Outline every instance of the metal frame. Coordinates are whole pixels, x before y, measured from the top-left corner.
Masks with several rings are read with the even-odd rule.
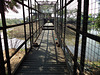
[[[28,8],[29,20],[29,25],[30,37],[30,48],[32,46],[32,42],[31,33],[31,22],[30,24],[31,20],[31,15],[30,8]],[[30,7],[30,0],[28,0],[28,7]]]
[[[1,38],[1,34],[0,36],[0,75],[6,75],[5,72],[4,60],[2,48]]]
[[[62,44],[61,45],[64,43],[64,55],[65,53],[65,49],[67,49],[69,53],[69,54],[73,60],[74,62],[74,66],[73,68],[74,72],[73,70],[73,75],[77,75],[77,69],[79,69],[80,74],[83,74],[84,70],[84,64],[85,54],[84,54],[85,52],[85,48],[87,48],[83,45],[85,45],[86,41],[86,38],[87,37],[91,38],[95,40],[100,41],[100,40],[98,40],[96,39],[100,37],[84,32],[80,31],[81,19],[81,0],[78,0],[78,4],[77,19],[77,25],[76,29],[69,26],[66,27],[68,28],[75,31],[76,33],[76,40],[75,44],[76,42],[75,46],[75,50],[74,55],[72,54],[65,43],[65,35],[66,25],[67,21],[66,23],[66,17],[65,17],[64,26],[64,39],[63,37],[64,40]],[[82,66],[81,68],[77,61],[78,56],[78,52],[79,40],[79,36],[81,33],[83,36],[86,36],[84,37],[83,38],[84,41],[85,40],[85,42],[83,41],[82,42],[83,46],[81,47],[83,48],[81,52],[84,52],[84,53],[81,53],[81,66]],[[86,4],[86,0],[84,0],[85,5],[84,8],[84,14],[85,18],[84,16],[84,22],[83,27],[84,25],[83,31],[86,30],[87,30],[86,25],[87,25],[88,11],[88,1]],[[63,3],[61,0],[60,1],[60,5],[60,9],[56,9],[58,10],[56,12],[60,11],[60,16],[60,20],[62,23],[61,18],[61,14],[63,15],[63,12],[62,14],[61,11],[63,11],[63,10],[65,7],[65,16],[66,16],[67,12],[66,14],[66,8],[69,4],[70,6],[70,2],[71,3],[75,0],[71,0],[66,3],[66,0],[65,2],[65,6],[64,6],[63,5],[64,4],[61,4],[62,3]],[[57,32],[58,37],[61,36],[61,34],[60,36]],[[62,18],[64,17],[62,15]],[[61,5],[62,5],[62,6],[61,8]],[[57,29],[59,29],[58,27]],[[83,47],[84,46],[84,49]]]
[[[82,41],[81,54],[81,60],[80,64],[82,72],[84,72],[84,66],[85,62],[84,64],[85,60],[85,56],[86,52],[85,54],[86,50],[86,42],[87,36],[85,35],[87,32],[88,18],[88,12],[89,4],[89,0],[84,0],[84,13],[83,22],[83,26],[82,33],[83,33],[82,37]]]
[[[74,54],[74,65],[73,69],[74,71],[73,75],[77,75],[77,64],[78,52],[79,40],[80,33],[79,35],[78,31],[80,30],[81,20],[81,12],[80,14],[81,10],[81,0],[78,0],[78,4],[77,17],[77,25],[76,30],[77,28],[76,35],[75,47]]]
[[[14,1],[16,1],[20,4],[22,5],[23,11],[23,20],[24,22],[23,23],[14,25],[6,26],[6,22],[4,10],[4,0],[0,0],[0,5],[1,3],[0,7],[2,11],[1,14],[2,19],[2,23],[3,27],[0,27],[0,30],[3,30],[4,40],[5,45],[6,57],[7,60],[4,61],[3,56],[2,49],[2,45],[1,47],[2,42],[1,41],[0,43],[1,43],[0,46],[0,75],[5,75],[5,67],[4,66],[7,62],[7,67],[8,75],[12,75],[11,74],[10,59],[21,49],[24,44],[25,46],[25,56],[23,57],[25,57],[28,51],[27,50],[27,43],[26,42],[30,39],[30,40],[34,39],[32,38],[36,33],[38,31],[43,27],[43,25],[39,26],[41,27],[37,29],[38,30],[33,33],[32,30],[33,32],[33,27],[32,27],[34,22],[39,21],[43,21],[42,16],[40,19],[36,20],[35,21],[31,20],[32,14],[32,10],[34,10],[38,12],[39,14],[43,15],[41,12],[33,8],[32,7],[31,3],[30,5],[31,0],[28,0],[28,5],[25,5],[23,0],[21,1],[23,2],[20,2],[16,0]],[[25,40],[16,50],[10,57],[9,55],[9,50],[8,46],[7,33],[6,29],[19,26],[23,26],[22,25],[24,26],[24,30]],[[25,12],[24,8],[25,7],[29,8],[29,18],[30,16],[29,22],[25,22],[25,14],[24,10]],[[30,30],[30,37],[29,36],[26,40],[26,24],[29,24]],[[31,42],[30,46],[31,45],[30,47],[32,47],[32,43],[34,42],[30,41]],[[39,35],[35,38],[37,39],[40,34],[37,34]],[[0,42],[1,40],[1,39],[0,37]],[[29,6],[31,5],[31,7]]]
[[[23,16],[24,26],[24,30],[25,40],[26,41],[26,30],[25,19],[25,11],[24,13],[25,9],[24,11],[24,5],[23,6],[22,4],[23,12]],[[27,54],[27,44],[25,41],[25,53]],[[24,4],[24,1],[22,0],[22,3]]]
[[[32,10],[31,8],[31,23],[32,21],[31,26],[31,31],[33,35],[33,19]],[[32,0],[30,0],[30,3],[32,9],[32,1]],[[33,42],[33,36],[32,38],[32,44]]]
[[[65,15],[64,24],[64,42],[63,40],[64,44],[64,54],[66,57],[65,52],[65,43],[66,31],[66,16],[67,12],[66,11],[67,11],[67,7],[65,5],[65,14],[64,17]],[[66,1],[68,0],[65,0],[65,4],[66,4]]]
[[[6,26],[6,22],[4,10],[4,0],[1,0],[0,2],[1,6],[2,7],[0,7],[2,12],[1,13],[2,22],[3,28],[3,34],[4,40],[5,50],[6,54],[7,64],[8,75],[11,75],[11,69],[10,64],[9,51],[8,43],[7,36]]]
[[[27,49],[27,41],[30,40],[30,50],[34,41],[35,43],[37,39],[41,33],[42,28],[44,23],[43,24],[39,23],[44,21],[44,18],[42,17],[46,16],[41,12],[40,11],[40,7],[39,3],[35,0],[35,8],[32,8],[31,0],[28,0],[28,5],[24,4],[24,1],[20,2],[21,1],[15,0],[15,1],[22,5],[23,11],[23,19],[24,23],[14,25],[6,26],[6,22],[4,10],[4,0],[0,0],[0,7],[2,11],[1,14],[2,19],[2,23],[3,27],[0,27],[0,30],[3,30],[4,40],[6,56],[6,59],[8,60],[4,61],[2,49],[2,45],[1,38],[0,39],[0,73],[1,75],[5,75],[5,68],[4,66],[7,62],[7,67],[8,75],[12,75],[11,74],[10,59],[20,50],[23,45],[25,45],[25,56],[26,56],[28,52]],[[81,1],[83,0],[78,0],[78,4],[77,19],[77,27],[75,28],[69,27],[71,26],[66,26],[67,22],[67,15],[66,17],[67,13],[67,6],[71,4],[74,0],[69,0],[67,3],[67,0],[65,0],[65,7],[63,4],[64,1],[63,0],[57,0],[56,4],[54,4],[54,8],[55,12],[54,11],[55,16],[54,18],[55,30],[58,40],[61,46],[61,47],[64,51],[65,58],[67,58],[66,55],[66,51],[64,50],[67,50],[70,56],[74,62],[73,73],[73,75],[77,75],[77,69],[79,70],[80,74],[80,75],[84,73],[85,56],[86,48],[86,39],[87,37],[99,42],[100,42],[100,37],[89,33],[87,33],[88,14],[88,12],[89,0],[84,0],[84,12],[83,23],[83,27],[82,31],[80,30],[81,20],[81,4],[82,6]],[[23,24],[24,28],[25,41],[16,49],[15,53],[12,54],[12,56],[9,56],[9,50],[7,37],[7,33],[6,29],[19,26],[22,26]],[[74,55],[71,53],[70,48],[69,50],[65,42],[67,41],[65,41],[66,31],[66,27],[76,32],[75,46]],[[77,62],[78,56],[79,39],[79,38],[80,34],[82,35],[82,40],[81,55],[80,66],[79,63]],[[25,14],[24,10],[25,11],[24,7],[27,7],[28,8],[29,16],[29,22],[25,22]],[[26,24],[29,24],[29,26],[30,35],[27,39],[26,36]],[[33,16],[32,14],[32,10],[36,10],[34,11],[39,14],[36,15],[36,20],[33,21],[32,16]],[[36,23],[36,30],[34,33],[33,30],[33,23]],[[58,9],[59,2],[60,1],[60,9]],[[38,6],[38,11],[36,8],[36,2]],[[65,14],[63,14],[63,9],[65,9]],[[64,23],[63,22],[63,16],[65,16],[64,21]],[[39,26],[39,28],[37,28],[37,22]],[[60,11],[60,17],[57,16],[59,16],[58,14]],[[59,25],[59,18],[61,23]],[[65,33],[64,34],[64,35],[61,34]],[[36,37],[36,39],[33,38]],[[63,39],[61,38],[64,37]],[[63,27],[63,23],[64,25]],[[63,47],[65,48],[62,48]]]

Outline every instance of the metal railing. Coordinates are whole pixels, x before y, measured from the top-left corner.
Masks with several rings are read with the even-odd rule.
[[[98,9],[96,7],[97,3],[90,0],[57,0],[56,4],[54,6],[54,24],[56,35],[60,44],[60,45],[63,50],[66,60],[67,65],[71,74],[76,75],[77,75],[78,72],[80,75],[85,74],[86,71],[94,72],[90,68],[96,69],[100,67],[100,37],[99,32],[95,26],[95,22],[96,24],[99,16],[99,12],[97,13],[98,15],[93,16],[96,12],[94,11],[95,13],[92,12],[93,8],[94,10]],[[24,1],[21,2],[17,0],[14,1],[17,1],[21,6],[22,4],[23,12],[23,23],[19,24],[11,25],[7,26],[6,24],[6,20],[4,10],[4,0],[0,0],[0,7],[2,11],[1,13],[2,21],[2,27],[0,27],[0,30],[2,30],[4,38],[4,42],[6,55],[6,59],[4,62],[3,55],[1,37],[0,38],[0,73],[1,75],[5,75],[5,66],[3,65],[7,64],[7,71],[8,75],[11,75],[11,68],[10,61],[13,56],[18,53],[23,46],[25,47],[25,56],[24,54],[22,61],[24,58],[30,50],[32,46],[32,43],[36,41],[40,34],[41,33],[44,22],[44,15],[43,13],[38,10],[40,10],[40,6],[36,0],[35,1],[35,8],[32,8],[31,0],[28,0],[28,5],[24,4]],[[25,35],[24,41],[21,45],[17,47],[15,52],[10,56],[9,55],[9,50],[7,33],[7,29],[12,28],[16,28],[21,26],[23,26],[24,30],[24,37]],[[28,8],[28,12],[29,22],[26,22],[25,19],[25,11],[24,7],[26,7]],[[36,19],[34,21],[32,18],[32,10],[33,10],[39,15],[36,15]],[[33,26],[35,25],[33,23],[37,24],[35,26],[35,31],[32,30],[34,30]],[[36,9],[36,2],[38,6],[38,9]],[[28,50],[27,46],[28,44],[30,45]],[[28,27],[30,29],[25,29]],[[89,27],[90,29],[92,31],[89,31]],[[92,7],[93,4],[94,7]],[[88,12],[91,11],[91,13]],[[30,41],[29,42],[29,43],[26,42]],[[38,17],[38,21],[37,19]],[[96,31],[96,35],[95,33]],[[96,51],[95,49],[96,47]],[[91,9],[90,7],[91,6]],[[27,36],[28,35],[30,36]],[[16,72],[16,69],[15,70]]]
[[[80,75],[87,73],[87,71],[92,73],[89,74],[93,74],[93,70],[90,69],[92,68],[96,69],[96,66],[99,70],[100,64],[100,59],[99,61],[100,57],[99,58],[100,54],[100,52],[99,54],[100,49],[98,45],[100,45],[98,42],[100,42],[100,36],[97,35],[92,33],[88,33],[89,29],[88,31],[89,23],[89,12],[92,11],[91,15],[92,14],[97,12],[94,11],[93,13],[93,10],[97,10],[97,8],[100,9],[95,5],[97,5],[97,1],[87,0],[57,0],[57,3],[55,5],[55,31],[58,38],[58,42],[59,42],[64,52],[64,53],[66,60],[67,66],[69,66],[70,72],[71,73],[74,75],[77,75],[78,72]],[[94,28],[95,32],[96,30],[95,25],[95,21],[97,16],[96,16],[93,18],[95,19],[90,22],[93,24]],[[90,58],[89,60],[89,56],[94,58],[98,60],[92,61]],[[93,49],[91,49],[89,44],[91,44],[91,46],[93,46]],[[95,42],[95,44],[92,44],[93,43],[89,40],[91,40]],[[95,48],[96,46],[96,52],[95,50],[94,46]],[[95,67],[93,66],[91,65],[95,65]],[[95,72],[94,74],[96,74]]]
[[[32,48],[32,44],[35,42],[36,42],[37,39],[41,33],[43,25],[44,25],[44,21],[43,17],[44,19],[43,15],[44,17],[43,12],[42,14],[39,10],[39,7],[38,10],[32,7],[31,0],[28,0],[28,5],[24,4],[24,0],[21,1],[15,0],[17,2],[22,6],[23,12],[22,11],[23,17],[23,23],[12,25],[7,25],[6,22],[5,14],[4,5],[5,7],[4,2],[4,0],[0,0],[0,7],[1,9],[0,10],[3,12],[0,12],[1,13],[2,23],[2,27],[0,27],[0,29],[3,33],[4,39],[4,45],[6,56],[5,54],[6,58],[4,61],[4,54],[3,52],[5,51],[2,51],[2,47],[1,36],[0,37],[0,75],[4,75],[8,74],[9,75],[14,74],[14,73],[20,64],[21,62],[31,49]],[[24,29],[18,34],[22,33],[23,33],[24,37],[23,39],[25,40],[16,48],[15,47],[15,51],[10,55],[9,55],[10,53],[9,48],[8,44],[9,46],[8,40],[8,36],[7,29],[14,28],[20,27],[22,29]],[[11,62],[10,60],[20,51],[21,51],[21,49],[24,45],[23,53],[25,53],[23,56],[23,57],[18,64],[15,65],[17,65],[14,69],[13,71],[11,68],[12,65],[11,64],[10,66]],[[29,22],[26,22],[25,19],[25,7],[29,8],[28,9]],[[33,20],[32,15],[33,17],[32,13],[32,10],[37,11],[35,12],[39,14],[35,15],[36,16],[36,20]],[[5,64],[7,64],[7,68],[5,72]],[[26,28],[26,27],[29,27],[28,32]],[[30,48],[27,47],[27,44],[31,45],[29,46]],[[37,25],[34,26],[33,22],[34,23]],[[33,26],[36,28],[33,29]],[[29,42],[29,43],[26,42],[30,41]],[[13,34],[16,35],[17,35],[17,34]]]

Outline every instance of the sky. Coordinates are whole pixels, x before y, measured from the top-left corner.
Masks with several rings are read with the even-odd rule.
[[[14,18],[23,18],[22,6],[19,7],[21,8],[16,10],[18,10],[18,13],[12,12],[14,11],[9,10],[9,12],[4,13],[6,14],[6,18],[11,18],[9,19]],[[94,13],[98,13],[98,5],[96,1],[98,0],[88,0],[90,1],[89,4],[89,14]],[[25,6],[25,15],[27,18],[28,14],[28,10]],[[47,1],[45,0],[36,0],[39,1]],[[34,0],[32,0],[32,4],[34,4]],[[51,1],[58,1],[56,0],[48,0]],[[25,0],[25,4],[29,4],[26,2]],[[83,1],[84,0],[82,0],[82,1]],[[1,17],[0,16],[0,18],[1,18]]]
[[[6,17],[7,18],[11,19],[12,18],[23,18],[22,6],[19,7],[21,8],[16,10],[18,10],[18,13],[13,12],[13,11],[9,9],[7,10],[10,11],[5,13]],[[25,15],[27,18],[28,14],[28,8],[25,7]],[[36,0],[39,1],[47,1],[45,0]],[[28,2],[26,1],[23,3],[28,4]],[[32,0],[32,4],[34,4],[34,0]],[[58,1],[56,0],[48,0],[51,1]],[[1,19],[1,14],[0,17]]]

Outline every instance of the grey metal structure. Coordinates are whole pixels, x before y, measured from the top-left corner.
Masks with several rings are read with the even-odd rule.
[[[23,19],[23,23],[14,25],[9,25],[8,27],[6,23],[5,12],[5,0],[0,0],[0,11],[2,22],[2,27],[0,27],[0,29],[3,33],[4,39],[4,44],[6,56],[6,60],[4,60],[4,55],[2,49],[2,45],[1,36],[0,39],[0,75],[6,75],[6,74],[10,75],[15,74],[15,75],[19,73],[17,72],[23,72],[22,75],[25,75],[25,69],[20,71],[20,68],[23,68],[23,65],[27,64],[25,63],[28,63],[29,67],[27,68],[27,72],[30,72],[31,68],[33,69],[32,73],[28,73],[31,75],[35,74],[42,75],[40,74],[50,75],[53,73],[55,75],[78,75],[76,74],[84,75],[87,71],[92,72],[89,74],[98,74],[93,72],[94,69],[100,71],[100,36],[99,31],[100,29],[98,25],[99,12],[98,11],[98,15],[94,16],[91,15],[95,15],[96,8],[96,3],[97,1],[89,3],[90,0],[67,0],[47,1],[39,1],[35,0],[35,6],[33,9],[32,4],[32,0],[28,0],[28,5],[24,3],[24,0],[13,0],[22,6]],[[7,34],[7,29],[19,27],[19,26],[23,26],[24,28],[24,41],[16,50],[11,56],[9,54],[8,37],[7,38],[8,32]],[[25,46],[25,54],[22,59],[21,61],[16,68],[12,74],[11,69],[10,61],[18,51],[20,51],[23,46]],[[45,35],[47,35],[45,39],[40,41],[40,45],[41,44],[43,40],[45,45],[46,42],[47,48],[44,50],[41,48],[45,48],[41,46],[41,45],[37,47],[34,47],[38,39],[43,39],[44,34]],[[65,62],[64,63],[57,60],[57,58],[59,58],[58,52],[57,54],[57,48],[59,53],[61,49],[63,51],[64,55]],[[48,6],[53,8],[53,12],[44,12],[40,10],[44,10],[40,8]],[[41,67],[40,66],[41,64],[44,68],[45,66],[45,71],[41,72],[39,69],[39,71],[35,71],[34,65],[37,68]],[[52,63],[46,62],[46,61],[52,58],[52,60],[54,55],[55,57],[57,62],[56,64],[51,62]],[[29,9],[28,10],[28,22],[25,21],[25,8]],[[39,57],[42,57],[42,54],[45,55],[45,59],[44,62],[46,63],[43,63],[42,58],[39,60],[38,61]],[[54,50],[55,54],[51,57],[47,56],[52,53],[52,50]],[[44,72],[48,70],[48,65],[49,66],[49,70],[50,68],[55,70],[54,73],[50,69],[49,72]],[[47,23],[51,23],[54,25],[52,26],[48,25],[44,25]],[[27,37],[27,29],[28,31],[29,29],[29,34]],[[46,51],[43,54],[40,50]],[[30,48],[28,48],[28,40],[29,42]],[[50,50],[51,47],[51,52],[51,53],[47,50]],[[57,66],[60,66],[60,71]],[[32,16],[36,18],[33,20]],[[50,15],[54,14],[54,16],[53,17]],[[49,43],[49,41],[50,40],[53,42]],[[93,8],[92,5],[93,4],[95,5]],[[49,36],[53,37],[49,39]],[[5,64],[7,64],[7,67],[5,67]],[[33,13],[32,11],[34,10],[35,12]],[[30,64],[30,63],[34,63],[35,64]],[[64,71],[67,70],[68,70],[68,72]],[[91,14],[89,11],[91,10]],[[60,50],[58,49],[60,46]],[[52,68],[55,67],[56,69]],[[97,26],[97,27],[95,26],[96,24]],[[37,51],[35,50],[36,48],[37,50]],[[44,41],[46,40],[47,42]],[[46,58],[49,57],[48,59]],[[30,60],[27,62],[26,61]],[[99,72],[98,75],[100,74]],[[35,26],[34,24],[35,22]],[[89,29],[90,27],[90,31]],[[74,39],[74,43],[73,41]],[[51,46],[52,44],[52,48]]]

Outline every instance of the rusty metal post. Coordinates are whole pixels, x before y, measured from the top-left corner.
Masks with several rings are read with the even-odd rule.
[[[54,6],[54,21],[55,33],[56,31],[56,3]]]
[[[31,25],[31,29],[32,35],[33,35],[33,18],[32,13],[32,9],[31,10],[31,23],[32,21]],[[32,8],[32,0],[30,0],[30,4],[31,8]],[[32,38],[32,45],[33,43],[33,36],[32,36],[31,40]]]
[[[82,37],[82,41],[81,52],[81,59],[80,64],[82,72],[84,72],[85,59],[86,51],[86,42],[87,38],[86,34],[87,32],[88,18],[88,14],[89,4],[89,0],[84,0],[84,11],[83,20],[83,24],[82,33],[83,33]]]
[[[76,30],[77,28],[76,35],[75,47],[74,56],[74,64],[73,71],[74,69],[73,75],[77,75],[77,64],[78,52],[79,40],[79,35],[81,35],[77,32],[80,30],[81,22],[81,0],[78,0],[78,4],[77,17],[77,25]]]
[[[57,39],[58,37],[58,23],[59,25],[58,21],[59,23],[58,18],[58,0],[57,1]]]
[[[40,33],[40,13],[38,12],[38,18],[39,30],[39,35]],[[38,3],[38,11],[41,11],[40,10],[40,5]]]
[[[64,21],[64,42],[63,40],[64,44],[64,54],[66,58],[65,51],[65,44],[66,40],[65,42],[66,36],[66,17],[67,11],[66,13],[67,6],[65,6],[65,15],[63,16],[65,16]],[[67,0],[65,0],[65,5],[66,5]]]
[[[5,65],[4,67],[5,63],[4,65],[4,60],[2,48],[1,38],[1,34],[0,36],[0,75],[6,75],[5,72]]]
[[[10,63],[9,52],[8,41],[7,37],[6,24],[5,14],[4,5],[5,7],[4,1],[6,0],[0,0],[0,4],[1,12],[1,16],[2,20],[3,30],[4,42],[5,50],[6,54],[7,64],[8,75],[11,75],[11,70]]]
[[[61,13],[61,48],[63,45],[63,0],[62,1],[61,5],[62,3],[61,8],[62,6]]]
[[[28,0],[28,7],[29,19],[29,25],[30,37],[30,48],[32,45],[31,34],[31,24],[30,21],[31,23],[30,16],[30,7],[29,9],[30,5],[30,0]]]
[[[36,17],[36,38],[37,36],[37,12],[35,10]],[[36,10],[36,0],[35,2],[35,8]]]
[[[23,6],[22,4],[23,12],[23,17],[24,25],[24,29],[25,41],[26,41],[26,28],[25,19],[25,14],[24,10],[25,12],[24,5]],[[27,42],[26,42],[25,43],[25,52],[27,55]],[[24,4],[24,1],[22,0],[22,3]]]

